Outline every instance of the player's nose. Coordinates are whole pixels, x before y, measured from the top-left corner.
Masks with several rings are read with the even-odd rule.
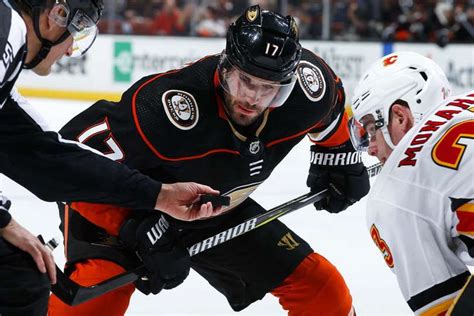
[[[251,105],[257,105],[260,101],[260,95],[259,91],[252,89],[253,90],[248,89],[246,94],[245,97],[247,102]]]

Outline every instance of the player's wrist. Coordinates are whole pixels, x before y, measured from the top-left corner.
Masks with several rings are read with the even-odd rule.
[[[171,193],[172,189],[170,184],[164,184],[164,182],[161,186],[161,189],[158,195],[155,205],[155,209],[167,213],[167,209],[166,211],[168,200],[169,202],[169,197]]]

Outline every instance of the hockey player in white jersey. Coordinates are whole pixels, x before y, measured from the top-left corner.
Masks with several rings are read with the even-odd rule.
[[[450,85],[441,68],[433,61],[416,53],[398,52],[386,56],[374,63],[363,76],[355,90],[352,106],[354,115],[352,122],[352,138],[355,144],[361,147],[368,147],[368,153],[378,158],[384,165],[381,172],[371,190],[367,203],[367,224],[374,243],[380,250],[387,265],[395,273],[402,293],[409,306],[416,315],[474,315],[474,282],[467,265],[474,264],[474,90],[450,98]]]

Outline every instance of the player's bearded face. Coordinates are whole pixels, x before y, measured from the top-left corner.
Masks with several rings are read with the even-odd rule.
[[[227,113],[234,122],[240,125],[246,126],[251,124],[257,120],[258,118],[272,103],[279,91],[279,87],[271,82],[260,79],[249,75],[235,69],[232,69],[227,78],[228,91],[233,93],[225,93],[225,106]]]

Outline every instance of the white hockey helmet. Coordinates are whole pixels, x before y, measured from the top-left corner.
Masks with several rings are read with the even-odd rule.
[[[361,78],[354,92],[352,103],[353,119],[351,123],[351,138],[355,147],[359,149],[367,149],[369,138],[377,129],[381,129],[388,145],[393,149],[396,146],[392,142],[387,128],[391,106],[398,100],[406,101],[414,117],[416,123],[420,121],[425,113],[448,97],[451,91],[450,85],[446,76],[441,68],[432,60],[417,53],[411,52],[397,52],[385,56],[375,62]],[[360,127],[366,127],[368,122],[374,122],[372,130],[366,129],[362,133]]]

